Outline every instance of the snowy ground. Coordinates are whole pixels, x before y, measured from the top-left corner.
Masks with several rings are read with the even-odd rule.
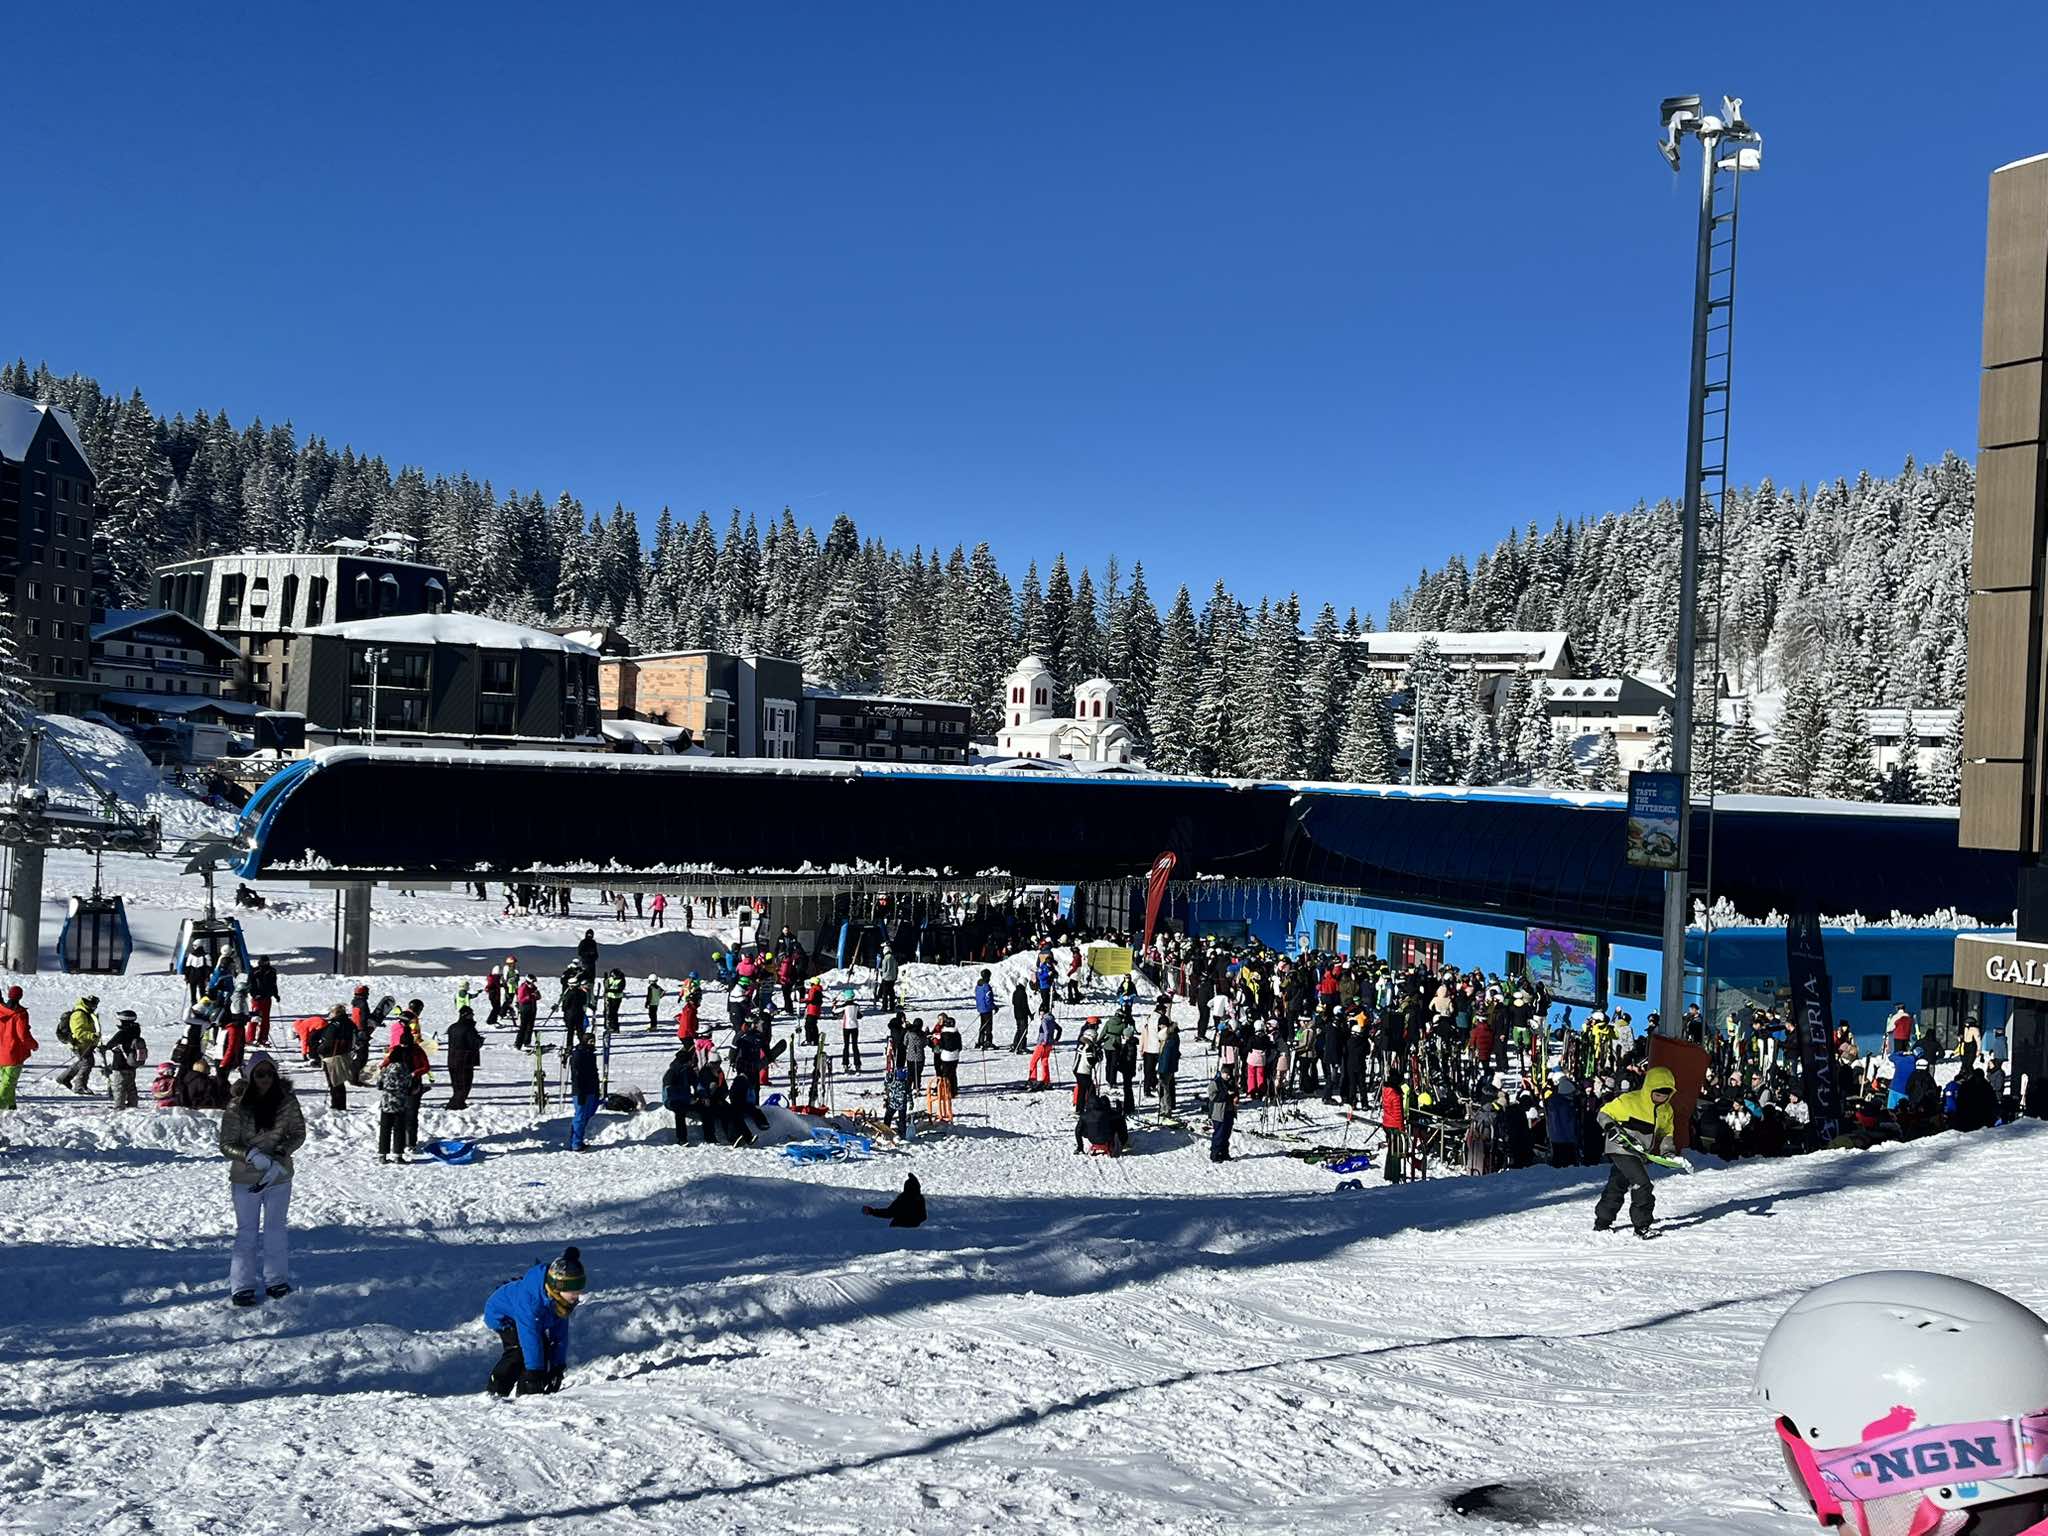
[[[1149,1131],[1123,1161],[1074,1157],[1063,1096],[1022,1094],[1023,1058],[969,1052],[958,1129],[866,1162],[798,1171],[770,1149],[675,1148],[664,1116],[602,1116],[594,1154],[569,1155],[564,1117],[530,1110],[530,1066],[492,1032],[476,1110],[426,1112],[423,1135],[476,1135],[489,1156],[475,1167],[377,1165],[372,1107],[330,1115],[313,1072],[294,1069],[310,1127],[294,1195],[296,1297],[243,1314],[224,1301],[230,1210],[213,1118],[57,1096],[52,1044],[28,1070],[21,1111],[0,1117],[0,1226],[12,1305],[0,1323],[0,1529],[43,1532],[379,1532],[896,1531],[1791,1532],[1809,1528],[1747,1383],[1763,1333],[1804,1287],[1884,1263],[1944,1268],[2042,1304],[2041,1126],[1663,1179],[1659,1241],[1589,1232],[1595,1174],[1543,1171],[1350,1192],[1246,1121],[1229,1166],[1181,1133]],[[392,972],[372,982],[448,1017],[449,972],[514,951],[544,973],[590,924],[637,982],[657,955],[671,979],[698,940],[591,921],[506,920],[457,894],[379,894],[378,935]],[[487,1290],[568,1241],[581,1245],[593,1279],[561,1396],[497,1403],[478,1390],[497,1347],[477,1318]],[[287,961],[285,1016],[343,997],[350,981],[307,973],[330,942],[331,896],[293,894],[251,937]],[[150,946],[190,903],[188,883],[128,860],[111,866]],[[179,993],[168,975],[97,980],[107,1007],[136,1006],[160,1052]],[[932,1204],[927,1227],[897,1233],[859,1215],[916,1171]],[[668,1057],[667,1033],[621,1035],[612,1076],[653,1088]],[[972,971],[913,969],[913,1011],[964,1005]],[[838,1088],[839,1102],[878,1105],[879,1016],[868,1019],[869,1073]],[[43,1040],[69,980],[45,975],[28,992]],[[1448,1500],[1480,1484],[1502,1484],[1494,1514],[1453,1514]],[[1965,1227],[1926,1219],[1975,1193]],[[1205,1070],[1199,1056],[1181,1074],[1191,1097]]]

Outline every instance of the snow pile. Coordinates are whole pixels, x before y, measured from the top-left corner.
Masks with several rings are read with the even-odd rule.
[[[237,819],[233,812],[211,808],[184,791],[163,786],[158,770],[128,736],[106,726],[63,715],[39,716],[44,736],[38,781],[56,804],[99,815],[102,791],[113,793],[132,814],[159,817],[165,842],[172,845],[186,838],[232,835]]]

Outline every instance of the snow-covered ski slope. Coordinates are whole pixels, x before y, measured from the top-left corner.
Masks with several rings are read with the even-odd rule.
[[[373,1096],[334,1117],[314,1074],[287,1059],[311,1128],[294,1189],[296,1296],[243,1314],[224,1299],[230,1212],[212,1115],[112,1108],[55,1093],[51,977],[31,990],[44,1047],[24,1079],[24,1109],[0,1118],[0,1233],[10,1304],[0,1319],[0,1530],[42,1532],[776,1532],[1165,1531],[1778,1533],[1809,1529],[1748,1381],[1763,1334],[1804,1287],[1893,1263],[1943,1269],[2044,1304],[2042,1126],[1659,1178],[1663,1236],[1651,1243],[1589,1231],[1597,1174],[1543,1170],[1347,1193],[1245,1117],[1228,1165],[1182,1134],[1146,1130],[1122,1161],[1074,1156],[1064,1094],[1025,1095],[1022,1057],[969,1051],[956,1130],[870,1161],[797,1170],[770,1149],[676,1148],[662,1116],[601,1115],[594,1153],[568,1154],[565,1116],[530,1110],[531,1062],[492,1030],[475,1109],[451,1116],[432,1091],[422,1133],[477,1135],[489,1155],[474,1167],[377,1165]],[[498,1346],[477,1317],[489,1289],[573,1241],[592,1275],[561,1395],[499,1403],[479,1390]],[[108,1006],[136,1005],[159,1052],[176,992],[170,977],[97,980]],[[916,1172],[931,1202],[928,1226],[896,1232],[858,1213]],[[665,1032],[620,1035],[613,1081],[653,1087],[669,1055]],[[905,976],[923,1011],[948,998],[972,1040],[968,969]],[[834,1084],[838,1103],[875,1106],[881,1018],[869,1016],[866,1073]],[[288,975],[285,1016],[338,994],[333,979]],[[1492,1513],[1455,1514],[1449,1501],[1484,1484]],[[419,975],[417,988],[444,1021],[446,976]],[[463,930],[459,896],[438,899],[447,934]],[[1273,1129],[1335,1142],[1341,1124]],[[1208,1064],[1198,1052],[1181,1074],[1191,1098]]]

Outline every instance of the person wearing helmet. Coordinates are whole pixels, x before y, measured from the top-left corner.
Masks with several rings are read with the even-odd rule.
[[[1599,1110],[1598,1118],[1604,1137],[1603,1149],[1610,1163],[1610,1176],[1595,1208],[1595,1231],[1610,1230],[1619,1212],[1624,1194],[1629,1196],[1631,1225],[1638,1236],[1647,1236],[1654,1216],[1654,1192],[1643,1153],[1657,1154],[1676,1141],[1671,1102],[1675,1092],[1675,1078],[1668,1068],[1652,1066],[1646,1074],[1642,1087],[1618,1096]]]
[[[577,1247],[569,1246],[553,1261],[536,1263],[520,1277],[492,1291],[483,1312],[483,1324],[497,1332],[504,1351],[489,1375],[487,1391],[500,1397],[559,1391],[566,1366],[569,1322],[586,1288],[586,1274]]]
[[[1754,1390],[1773,1417],[1786,1467],[1821,1525],[1865,1536],[1897,1532],[1925,1536],[2043,1536],[2048,1526],[2048,1322],[2014,1298],[1966,1280],[1917,1271],[1885,1271],[1852,1276],[1818,1286],[1789,1308],[1768,1336],[1759,1360]]]

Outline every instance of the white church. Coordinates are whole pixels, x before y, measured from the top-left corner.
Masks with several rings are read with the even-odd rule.
[[[1005,724],[998,734],[997,753],[1014,758],[1101,764],[1133,763],[1133,732],[1118,714],[1119,690],[1114,682],[1098,676],[1075,686],[1075,714],[1068,718],[1055,715],[1059,683],[1039,656],[1026,656],[1006,681]]]

